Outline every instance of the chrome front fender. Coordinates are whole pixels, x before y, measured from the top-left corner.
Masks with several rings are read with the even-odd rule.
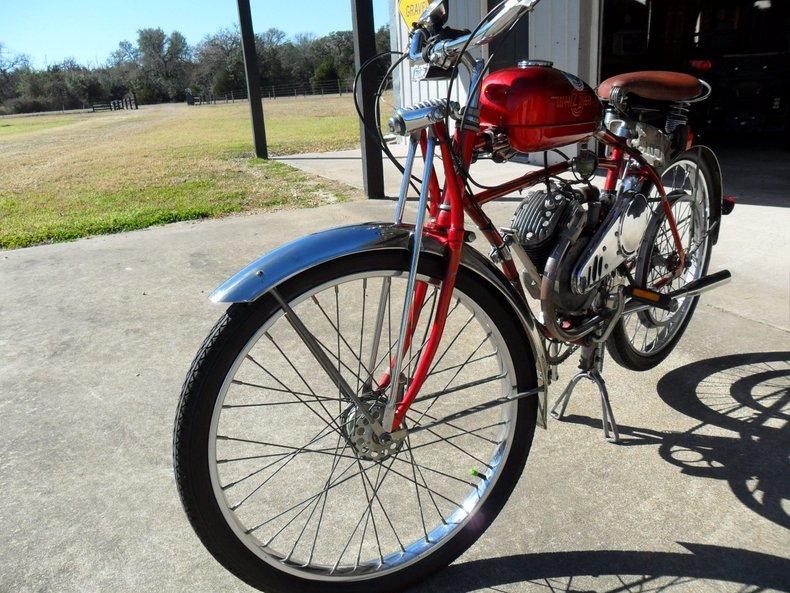
[[[279,247],[251,263],[212,292],[209,297],[214,303],[251,303],[287,280],[307,270],[330,261],[356,254],[378,250],[409,250],[414,226],[372,222],[356,225],[334,228],[303,237]],[[478,251],[466,244],[463,252],[461,265],[495,288],[512,308],[521,322],[535,359],[538,383],[540,388],[538,424],[545,429],[547,424],[547,403],[548,367],[545,353],[535,321],[527,303],[494,265]],[[422,245],[423,252],[441,256],[445,253],[444,246],[429,236],[425,236]]]
[[[274,287],[304,271],[329,261],[365,251],[403,248],[408,241],[412,228],[407,226],[400,227],[390,224],[372,223],[335,228],[302,237],[278,247],[247,266],[225,282],[208,296],[211,301],[217,303],[248,303],[256,300]]]

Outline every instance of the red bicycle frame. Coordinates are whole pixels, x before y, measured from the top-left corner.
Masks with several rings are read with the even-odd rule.
[[[445,180],[444,187],[440,187],[435,170],[431,172],[428,190],[429,194],[428,213],[430,218],[423,231],[445,246],[447,254],[445,271],[428,340],[421,351],[415,372],[401,400],[397,405],[391,430],[397,430],[427,378],[443,334],[466,235],[464,215],[468,215],[495,251],[505,247],[505,240],[482,209],[484,204],[518,190],[526,189],[544,181],[547,175],[558,175],[571,169],[570,162],[559,163],[544,170],[535,171],[474,195],[468,192],[465,181],[456,169],[451,151],[458,146],[462,147],[460,158],[465,170],[471,166],[478,133],[466,130],[460,138],[457,131],[451,139],[444,121],[433,125],[429,132],[423,131],[420,138],[422,153],[425,160],[427,133],[433,134],[441,152]],[[644,159],[638,151],[630,147],[622,138],[604,130],[596,135],[597,139],[611,148],[611,156],[600,160],[599,166],[608,171],[603,191],[615,193],[619,180],[632,176],[651,183],[656,189],[673,236],[680,262],[676,275],[683,270],[685,254],[670,202],[658,173]],[[411,307],[408,316],[407,335],[400,348],[401,356],[405,356],[412,343],[412,339],[423,307],[427,286],[426,282],[417,282]],[[511,258],[501,258],[500,265],[505,276],[521,295],[525,295],[515,264]],[[389,372],[379,381],[379,387],[383,389],[391,385],[392,361]]]

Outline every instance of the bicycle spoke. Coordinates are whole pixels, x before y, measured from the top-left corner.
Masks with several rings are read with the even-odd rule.
[[[460,483],[476,488],[478,486],[470,481],[437,469],[435,468],[420,464],[415,461],[409,462],[396,456],[395,459],[404,463],[413,463],[417,467],[418,471],[423,470],[439,475]],[[409,438],[407,435],[407,441]]]
[[[462,367],[467,366],[493,358],[497,356],[499,352],[495,352],[467,361],[469,362],[462,363],[445,368],[438,371],[433,372],[429,377],[455,370]]]
[[[290,560],[307,528],[318,507],[318,499],[316,502],[311,512],[289,552],[284,561],[286,562]],[[344,442],[343,448],[338,455],[337,453],[342,439],[339,435],[335,448],[336,455],[332,464],[329,475],[324,485],[324,487],[328,486],[331,481],[332,477],[342,455],[348,447],[348,443]],[[320,528],[320,524],[317,528],[317,533]]]
[[[296,509],[305,504],[310,503],[318,497],[336,487],[350,480],[360,474],[370,470],[370,468],[365,468],[356,473],[350,475],[343,478],[348,471],[352,467],[359,461],[355,459],[348,465],[333,483],[314,494],[291,506],[277,514],[251,528],[247,529],[246,533],[250,534],[256,531],[275,520],[291,511]]]
[[[372,490],[371,495],[368,499],[367,505],[360,518],[357,522],[339,556],[337,560],[330,571],[330,574],[336,571],[355,534],[364,519],[371,510],[373,503],[373,499],[377,500],[377,496],[378,490],[389,472],[394,461],[393,458],[388,466],[384,476],[379,481],[377,476],[377,484]]]
[[[374,534],[381,564],[384,564],[384,558],[374,514],[371,511],[366,518],[355,561],[355,568],[359,567],[363,545],[368,523],[372,523]],[[371,498],[368,490],[367,483],[364,477],[360,476],[366,499],[368,500],[370,505]],[[379,465],[379,470],[377,474],[376,483],[378,483],[381,475],[381,465]],[[361,462],[358,461],[358,464],[361,469]],[[392,459],[398,459],[396,457]]]
[[[439,441],[434,441],[429,444],[433,444],[442,441],[479,463],[490,469],[492,467],[490,464],[469,452],[464,449],[456,443],[452,442],[451,439],[472,434],[476,431],[464,431],[446,437],[441,435],[431,428],[425,428],[426,431],[439,439]],[[428,445],[428,444],[424,443],[413,448],[418,449]],[[491,427],[492,426],[477,429],[478,432]]]
[[[290,367],[297,375],[307,388],[310,393],[316,398],[319,398],[313,389],[312,389],[303,375],[296,367],[291,360],[285,353],[268,331],[265,335],[280,354],[286,361]],[[331,417],[331,414],[322,401],[319,400],[318,402],[324,412]],[[320,416],[316,411],[315,414]],[[337,428],[339,431],[339,426]]]
[[[308,446],[327,436],[324,432],[327,427],[325,427],[303,447],[294,449],[285,463],[272,474],[261,484],[237,504],[232,507],[232,510],[236,510],[264,485],[274,477],[301,452],[305,451]],[[279,459],[260,468],[230,483],[221,486],[222,490],[227,490],[273,466],[283,460]],[[259,444],[263,444],[261,442],[218,435],[216,440],[223,440]]]
[[[466,429],[448,420],[443,420],[441,425],[463,431],[468,429]],[[493,444],[497,444],[496,441],[475,433],[476,434],[469,434],[480,440]],[[432,421],[436,421],[441,420],[437,417],[431,415],[426,412],[422,412],[422,415]],[[416,424],[412,430],[418,429],[422,425]],[[407,417],[410,421],[414,421],[414,417],[408,416]],[[414,409],[414,413],[421,413],[419,410]]]
[[[682,197],[673,200],[671,209],[680,243],[676,243],[672,228],[667,218],[663,218],[652,239],[652,246],[646,262],[639,263],[641,272],[635,274],[640,282],[665,294],[681,288],[689,282],[702,276],[706,246],[711,228],[707,219],[708,197],[707,181],[698,164],[690,161],[681,161],[670,165],[662,177],[668,193],[682,192]],[[654,353],[670,344],[682,325],[694,299],[683,298],[674,312],[651,308],[623,320],[623,328],[632,347],[645,355]],[[685,267],[680,270],[679,246],[685,251]],[[665,216],[658,208],[655,216]]]
[[[357,376],[358,380],[356,391],[359,393],[363,385],[361,383],[361,377],[363,365],[362,364],[362,353],[365,324],[366,298],[367,298],[367,278],[363,279],[362,292],[362,310],[359,339],[359,347],[357,356],[358,362]],[[369,372],[366,368],[366,372],[369,376]]]
[[[489,332],[461,365],[447,383],[443,389],[443,390],[447,390],[451,384],[460,373],[479,350],[488,340],[491,334]],[[432,403],[427,408],[426,412],[430,411],[437,401],[435,398]],[[424,417],[424,413],[420,418],[417,423]]]
[[[419,502],[419,487],[417,484],[416,474],[419,472],[424,487],[427,491],[433,505],[443,525],[448,524],[436,501],[434,494],[428,486],[427,482],[421,470],[414,457],[410,441],[410,437],[408,434],[405,442],[411,461],[411,463],[415,485],[415,489],[417,493]],[[420,502],[420,510],[426,542],[430,541],[422,512],[423,510]]]
[[[376,313],[376,317],[371,348],[371,352],[369,358],[369,365],[368,378],[371,382],[376,379],[371,375],[375,370],[377,365],[375,365],[378,354],[378,350],[384,323],[384,316],[388,309],[389,296],[391,285],[391,278],[388,276],[382,279],[382,284]]]
[[[336,355],[324,344],[316,336],[316,339],[321,346],[329,353],[335,357],[337,361],[341,361],[340,350],[340,341],[344,345],[352,355],[357,363],[364,368],[363,369],[367,373],[371,372],[364,365],[362,362],[361,357],[357,357],[355,350],[341,333],[338,326],[333,322],[316,297],[312,297],[312,299],[330,325],[337,334],[338,342],[338,351]],[[351,368],[344,364],[344,367],[350,372],[359,380],[362,380],[359,374],[354,372]]]
[[[449,394],[486,384],[506,377],[506,374],[500,374],[469,382],[453,387],[444,389],[438,392],[434,392],[426,395],[415,398],[413,403],[417,403],[431,399],[434,399]]]

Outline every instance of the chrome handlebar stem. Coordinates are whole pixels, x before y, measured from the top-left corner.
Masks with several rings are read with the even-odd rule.
[[[485,45],[490,43],[510,29],[522,16],[531,11],[540,0],[507,0],[499,11],[472,36],[471,33],[454,39],[441,41],[437,43],[430,49],[428,61],[434,66],[447,67],[453,64],[465,47]],[[422,60],[422,53],[415,50],[414,43],[420,43],[420,39],[414,39],[418,34],[414,34],[412,41],[412,48],[410,48],[410,60]]]

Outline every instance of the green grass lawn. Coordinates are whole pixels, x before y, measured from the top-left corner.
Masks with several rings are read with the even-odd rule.
[[[63,115],[53,115],[22,117],[14,117],[0,118],[0,142],[10,136],[64,126],[76,123],[92,116],[88,114],[65,114]]]
[[[13,248],[139,228],[176,221],[224,215],[228,213],[308,206],[359,197],[357,190],[303,173],[277,161],[261,161],[253,158],[248,104],[242,103],[190,107],[182,104],[146,107],[133,111],[0,118],[0,248]],[[264,103],[270,155],[280,155],[351,148],[358,144],[359,127],[350,97],[281,99]]]

